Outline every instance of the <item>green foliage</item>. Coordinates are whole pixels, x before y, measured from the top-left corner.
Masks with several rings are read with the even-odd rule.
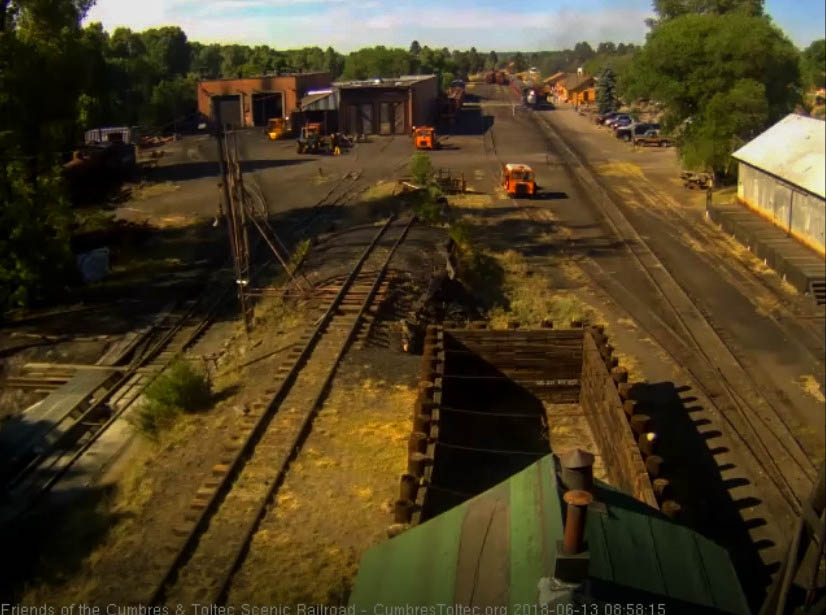
[[[420,53],[421,49],[421,46],[417,40],[413,40],[409,48],[409,53],[412,55],[416,56]]]
[[[499,60],[496,52],[492,50],[488,55],[485,64],[485,69],[489,69],[488,70],[496,68],[498,65]]]
[[[171,120],[180,119],[192,113],[197,108],[197,76],[191,74],[187,76],[177,76],[169,80],[164,80],[158,83],[153,89],[150,104],[150,116],[152,125],[160,128]]]
[[[414,66],[414,57],[404,49],[375,46],[377,47],[365,48],[351,53],[345,58],[342,79],[369,79],[381,77],[396,77],[407,74],[412,74]]]
[[[420,186],[424,186],[428,184],[433,174],[433,169],[430,157],[426,152],[416,152],[411,158],[409,164],[409,169],[412,177],[415,183]]]
[[[801,54],[801,72],[803,85],[809,90],[819,88],[826,86],[826,39],[820,39],[812,42]]]
[[[735,12],[722,15],[685,15],[668,20],[651,32],[645,46],[637,55],[628,77],[628,93],[634,98],[651,98],[663,103],[667,110],[664,122],[666,129],[683,128],[680,151],[687,163],[694,167],[706,167],[725,174],[728,167],[728,156],[736,144],[748,139],[792,110],[799,99],[799,80],[798,53],[791,42],[767,19]]]
[[[517,52],[511,60],[514,64],[514,68],[516,72],[522,72],[528,69],[528,64],[521,52]]]
[[[713,15],[721,15],[731,13],[738,13],[745,16],[762,16],[764,0],[654,0],[653,7],[660,20],[652,22],[652,25],[658,25],[670,20],[686,15],[696,14]]]
[[[85,54],[88,48],[79,22],[88,7],[87,3],[55,0],[48,3],[24,2],[0,5],[0,106],[4,110],[0,117],[0,314],[11,308],[22,307],[61,291],[70,278],[72,262],[69,247],[69,209],[61,178],[59,152],[72,144],[77,134],[78,103],[85,77]],[[83,101],[87,109],[93,107],[91,101]]]
[[[451,84],[456,78],[454,74],[450,72],[446,72],[441,74],[441,90],[447,90],[450,88]]]
[[[613,71],[610,67],[605,69],[599,78],[596,89],[596,98],[598,106],[598,112],[602,114],[611,112],[617,109],[618,105],[616,90],[616,85],[615,76]]]
[[[187,412],[196,412],[208,408],[212,399],[210,385],[205,375],[183,359],[178,358],[145,389],[143,401],[133,420],[133,424],[139,432],[149,437],[156,437],[161,430],[169,426],[180,413]]]

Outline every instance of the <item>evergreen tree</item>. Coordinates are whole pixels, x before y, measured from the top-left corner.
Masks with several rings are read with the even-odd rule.
[[[411,44],[409,49],[409,53],[415,56],[418,56],[421,51],[421,47],[418,41],[414,40]]]
[[[597,91],[596,96],[598,107],[598,111],[601,115],[616,110],[618,103],[616,93],[616,79],[613,71],[610,67],[605,69],[599,78],[597,84]]]

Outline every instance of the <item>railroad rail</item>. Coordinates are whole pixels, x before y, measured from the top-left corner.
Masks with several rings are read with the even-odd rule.
[[[145,389],[169,364],[174,358],[194,344],[206,330],[227,298],[230,288],[205,293],[198,299],[189,301],[170,311],[135,343],[135,354],[130,364],[123,366],[99,366],[117,375],[113,384],[96,396],[90,405],[75,415],[63,418],[59,434],[52,439],[50,444],[38,453],[13,475],[5,486],[10,497],[12,514],[35,504],[61,481],[69,470],[101,437],[116,421],[120,420]]]
[[[677,325],[670,324],[614,280],[593,259],[586,259],[581,263],[586,274],[611,295],[622,299],[622,303],[659,341],[677,363],[685,367],[723,420],[746,447],[780,493],[793,513],[800,512],[801,496],[810,490],[816,469],[778,410],[761,392],[762,387],[755,382],[720,331],[710,323],[706,314],[682,289],[613,202],[596,179],[589,174],[580,159],[544,119],[532,113],[549,142],[560,145],[560,153],[571,165],[577,180],[596,196],[594,200],[614,234],[625,241],[631,255],[659,298],[660,307]],[[529,219],[537,215],[535,208],[526,207],[511,199],[513,205],[523,211]],[[485,141],[485,151],[498,159],[495,138],[492,133],[490,147]],[[706,349],[700,339],[710,340],[713,348]]]
[[[232,578],[244,559],[251,540],[273,497],[283,481],[291,461],[298,455],[315,416],[326,398],[329,387],[341,361],[357,335],[365,315],[382,287],[392,258],[416,218],[395,226],[395,240],[389,248],[378,249],[379,243],[395,224],[392,216],[376,234],[361,256],[314,328],[302,337],[303,347],[294,349],[293,354],[278,368],[273,385],[259,402],[252,403],[241,424],[226,446],[224,456],[213,469],[213,476],[196,492],[188,510],[167,543],[172,555],[146,594],[134,598],[136,603],[219,604],[225,601]],[[370,286],[359,283],[367,271],[374,271]]]

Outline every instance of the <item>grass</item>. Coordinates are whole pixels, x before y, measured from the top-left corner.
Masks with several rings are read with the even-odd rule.
[[[177,358],[170,365],[165,372],[158,376],[145,390],[140,408],[133,416],[132,423],[139,433],[150,438],[157,438],[159,433],[170,426],[180,413],[200,411],[208,408],[212,399],[210,384],[205,374],[181,358]]]
[[[396,191],[397,185],[396,181],[384,180],[379,180],[377,183],[371,186],[362,194],[361,199],[364,201],[375,201],[393,197]]]
[[[299,456],[291,466],[272,511],[255,537],[246,564],[236,577],[228,603],[263,602],[275,604],[346,604],[362,552],[386,537],[384,531],[391,522],[392,501],[397,496],[398,478],[405,469],[406,440],[410,432],[409,416],[416,396],[415,389],[365,377],[334,385],[329,398],[313,423],[313,429]]]
[[[593,310],[571,293],[566,291],[559,291],[552,288],[547,279],[531,271],[523,256],[512,250],[492,255],[503,271],[503,293],[507,301],[507,305],[498,305],[489,310],[488,316],[493,328],[506,328],[508,320],[518,320],[525,326],[537,327],[545,318],[549,318],[567,327],[571,320],[580,320],[588,318],[593,314]]]
[[[822,403],[826,402],[826,398],[817,381],[813,375],[805,375],[800,377],[799,381],[804,391],[819,402]]]

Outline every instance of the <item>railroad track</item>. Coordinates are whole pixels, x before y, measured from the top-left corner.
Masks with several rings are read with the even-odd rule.
[[[594,178],[589,175],[580,159],[542,118],[532,115],[543,129],[547,140],[561,145],[559,153],[565,158],[580,183],[595,196],[595,201],[616,236],[624,240],[632,257],[656,294],[659,305],[653,309],[620,285],[592,259],[583,259],[580,263],[585,273],[611,296],[621,300],[621,304],[655,337],[678,364],[686,368],[724,422],[747,449],[786,502],[792,514],[799,514],[802,500],[810,492],[816,473],[814,465],[776,407],[761,393],[762,387],[756,383],[722,331],[709,322],[708,316],[681,288],[607,195]],[[522,205],[510,198],[511,203],[532,220],[542,212]],[[500,161],[496,149],[495,135],[491,134],[491,144],[484,143],[485,152]],[[657,310],[668,317],[672,324],[658,314]]]
[[[170,363],[174,358],[196,343],[208,327],[228,296],[230,286],[220,291],[212,290],[169,311],[136,345],[130,365],[106,367],[118,376],[113,384],[95,397],[87,407],[65,418],[66,424],[48,447],[41,451],[11,478],[6,485],[10,508],[4,511],[4,517],[9,514],[14,515],[36,504],[58,484],[89,449],[93,447],[112,425],[122,418],[149,385]]]
[[[683,362],[725,421],[746,446],[786,501],[795,515],[799,513],[803,499],[810,493],[817,471],[809,456],[761,385],[753,378],[728,339],[728,334],[710,320],[709,316],[680,286],[611,200],[603,188],[591,177],[579,172],[577,178],[600,196],[594,199],[617,236],[625,240],[630,252],[677,323],[679,328],[669,327],[678,339],[687,341],[690,353],[698,360]],[[571,150],[542,118],[537,118],[562,146],[563,155],[580,168],[585,168],[576,153]],[[679,361],[691,359],[683,348],[675,353],[673,346],[669,353]]]
[[[284,478],[290,463],[298,454],[341,361],[356,337],[376,296],[386,291],[386,275],[393,256],[416,218],[395,225],[392,217],[380,228],[334,296],[313,329],[302,336],[302,347],[296,347],[273,376],[273,385],[258,402],[253,403],[225,447],[225,455],[213,469],[212,476],[195,493],[190,505],[166,543],[171,555],[158,574],[131,602],[154,604],[222,604],[225,600],[234,574],[244,560],[249,544]]]

